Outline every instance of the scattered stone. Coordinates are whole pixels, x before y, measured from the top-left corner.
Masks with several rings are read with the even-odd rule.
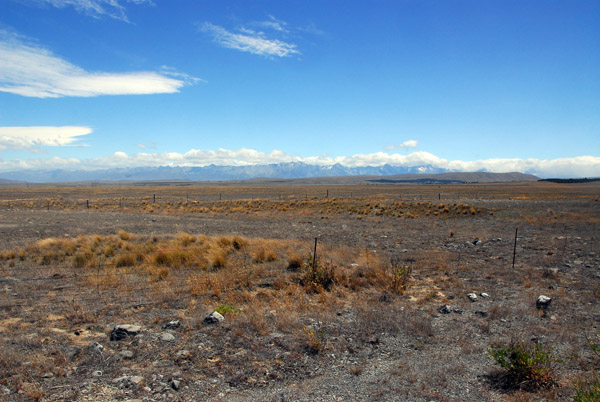
[[[488,316],[488,312],[484,311],[475,311],[474,313],[477,315],[482,317],[483,318],[489,317]]]
[[[144,383],[144,377],[140,376],[131,376],[130,378],[129,376],[129,381],[133,384],[138,385],[142,385],[140,384]]]
[[[92,376],[97,377],[101,377],[103,375],[102,371],[98,370],[94,371],[92,374]]]
[[[124,359],[129,359],[133,358],[133,352],[129,350],[124,350],[120,352],[119,351],[119,356]]]
[[[8,395],[12,393],[12,392],[8,387],[4,386],[3,386],[1,387],[0,388],[0,394],[4,395]]]
[[[479,238],[475,238],[472,243],[472,244],[476,246],[477,245],[481,243],[480,239]]]
[[[104,351],[104,346],[97,342],[94,342],[90,344],[89,343],[88,348],[91,350],[96,352],[101,353]]]
[[[475,294],[477,293],[470,293],[468,294],[467,295],[467,296],[471,302],[476,302],[478,299],[477,295]]]
[[[552,299],[552,298],[549,297],[544,295],[539,295],[536,302],[536,307],[539,309],[544,309],[548,308],[551,303]]]
[[[561,286],[557,284],[553,284],[549,286],[548,289],[551,290],[558,290],[560,287]]]
[[[141,327],[136,325],[122,324],[124,325],[118,325],[111,331],[110,340],[112,341],[116,341],[124,339],[130,336],[135,336],[141,331]]]
[[[480,296],[484,298],[490,298],[490,295],[487,293],[483,292],[479,294],[481,295]]]
[[[206,324],[214,324],[219,322],[223,322],[225,319],[221,314],[215,311],[213,311],[213,312],[206,316],[203,321]]]
[[[191,352],[188,350],[181,350],[177,352],[176,357],[182,359],[187,359],[191,357]]]
[[[178,380],[173,379],[172,381],[171,379],[170,385],[173,390],[178,391],[180,388],[181,384],[182,383]]]
[[[163,327],[162,328],[166,330],[170,329],[171,330],[179,328],[181,325],[181,324],[179,320],[172,320],[163,325]]]
[[[48,372],[44,374],[43,373],[42,378],[47,379],[53,378],[54,376],[55,375],[51,372]]]
[[[449,314],[453,312],[458,314],[462,314],[462,310],[450,305],[442,305],[438,310],[439,313],[444,314]]]
[[[159,339],[162,341],[169,342],[175,340],[175,336],[172,334],[168,332],[164,332],[160,335]]]
[[[112,382],[116,384],[129,380],[129,376],[121,376],[123,377],[118,377],[113,379]]]

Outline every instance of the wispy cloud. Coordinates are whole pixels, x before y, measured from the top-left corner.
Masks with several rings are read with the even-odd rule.
[[[289,31],[288,27],[286,22],[278,19],[271,15],[269,15],[267,21],[258,21],[251,24],[253,25],[267,29],[271,29],[279,32],[288,33]]]
[[[37,151],[40,147],[47,146],[63,146],[70,145],[81,137],[92,132],[91,128],[79,126],[61,126],[57,127],[49,126],[31,126],[29,127],[0,127],[0,150],[7,150],[5,149]]]
[[[239,28],[237,33],[229,31],[223,27],[206,22],[199,25],[200,30],[212,36],[213,40],[221,46],[254,54],[270,57],[274,56],[281,57],[285,57],[300,54],[295,44],[276,39],[267,38],[264,32],[258,32],[254,30],[245,28]],[[271,28],[277,29],[277,27],[283,30],[282,22],[278,21],[267,21]]]
[[[48,4],[58,8],[72,7],[79,12],[88,16],[96,18],[104,17],[104,16],[124,21],[129,22],[124,4],[128,3],[141,4],[153,4],[153,0],[67,0],[21,0],[30,4]]]
[[[180,74],[173,76],[167,72],[135,72],[123,73],[89,72],[54,55],[49,51],[33,43],[26,43],[23,38],[0,29],[0,92],[6,92],[29,97],[36,97],[40,98],[73,96],[80,97],[89,97],[103,95],[124,95],[170,93],[178,92],[181,87],[198,81],[196,78]]]
[[[171,152],[159,153],[151,153],[145,152],[130,154],[119,152],[104,157],[85,160],[56,158],[9,161],[0,161],[0,171],[6,171],[28,169],[49,169],[64,168],[89,170],[117,167],[187,166],[228,165],[238,166],[290,162],[302,162],[308,164],[327,166],[338,164],[351,167],[391,165],[408,167],[426,165],[456,171],[469,172],[473,171],[504,172],[520,172],[533,174],[542,177],[600,177],[600,156],[583,156],[550,160],[530,159],[494,159],[471,161],[449,160],[441,158],[427,152],[414,152],[407,155],[380,152],[376,153],[334,157],[324,156],[299,157],[290,155],[278,150],[267,153],[251,149],[243,148],[236,150],[221,149],[213,150],[203,150],[193,149],[184,153]]]
[[[416,140],[408,140],[398,145],[390,145],[386,147],[386,150],[392,151],[393,150],[401,150],[410,148],[414,148],[418,146],[418,141]]]

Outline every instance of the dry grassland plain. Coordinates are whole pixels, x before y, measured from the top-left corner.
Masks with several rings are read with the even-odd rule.
[[[597,400],[599,391],[600,297],[600,184],[564,184],[533,182],[477,184],[304,186],[286,185],[236,185],[6,186],[0,188],[0,389],[3,401],[59,401],[194,400],[336,401],[340,400],[485,401]],[[513,352],[520,347],[535,352],[529,365],[535,375],[523,376],[500,365],[502,346]],[[140,326],[136,334],[110,340],[114,327],[123,324]],[[205,316],[216,310],[226,319],[216,324],[204,323]],[[540,294],[553,299],[548,307],[535,306]]]

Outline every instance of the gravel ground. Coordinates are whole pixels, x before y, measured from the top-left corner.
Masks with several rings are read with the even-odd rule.
[[[44,391],[39,400],[108,401],[112,400],[315,401],[474,401],[571,400],[574,380],[599,364],[586,345],[586,337],[598,335],[600,318],[600,244],[598,237],[600,206],[594,198],[462,200],[462,202],[495,211],[494,215],[468,216],[449,219],[430,217],[407,219],[372,216],[362,219],[342,214],[158,214],[91,211],[25,210],[4,209],[0,211],[0,250],[10,250],[47,237],[73,237],[90,234],[111,235],[121,229],[137,235],[173,236],[180,233],[308,240],[319,238],[321,247],[332,249],[341,245],[384,255],[399,255],[417,262],[435,252],[444,257],[439,267],[413,271],[412,291],[389,299],[380,294],[367,295],[362,302],[352,297],[325,312],[308,310],[302,318],[305,325],[324,330],[323,347],[318,353],[304,353],[295,340],[270,329],[250,336],[241,332],[234,321],[207,327],[185,319],[181,328],[172,331],[176,340],[168,344],[157,340],[165,322],[176,317],[182,306],[159,304],[128,313],[128,319],[137,319],[144,329],[141,334],[126,342],[109,341],[108,336],[118,317],[99,317],[79,344],[68,340],[74,330],[82,331],[83,325],[65,325],[60,337],[54,332],[35,330],[36,322],[32,317],[29,325],[12,325],[12,319],[21,317],[25,323],[32,311],[4,309],[0,311],[0,344],[14,352],[3,360],[18,358],[19,348],[49,347],[27,344],[24,340],[33,333],[43,337],[66,356],[70,353],[85,361],[84,367],[66,374],[26,380]],[[533,341],[551,346],[561,362],[557,364],[557,386],[552,389],[531,392],[500,388],[497,368],[487,355],[491,343],[515,339]],[[257,356],[264,360],[281,361],[279,372],[250,371],[246,364]],[[0,386],[5,401],[28,400],[29,393],[11,388],[5,371]],[[8,301],[11,292],[7,277],[18,279],[18,273],[3,264],[1,297]],[[546,315],[536,309],[535,300],[542,293],[554,298]],[[93,340],[107,348],[102,356],[81,357]],[[131,349],[136,357],[110,364],[102,360]],[[117,378],[137,374],[144,378],[140,386]],[[191,350],[192,359],[180,359],[173,357],[181,350]],[[518,227],[516,263],[512,269],[514,234]],[[439,308],[445,303],[462,312],[440,313]],[[480,296],[475,303],[466,298],[471,291]],[[205,362],[215,360],[214,368],[207,370]],[[172,385],[173,378],[181,382],[176,391]],[[94,376],[95,368],[105,370],[101,376]],[[439,293],[429,298],[425,294],[433,289]],[[50,305],[44,315],[53,314]]]

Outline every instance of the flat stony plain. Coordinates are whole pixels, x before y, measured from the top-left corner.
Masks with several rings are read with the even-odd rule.
[[[201,185],[174,183],[170,185],[6,186],[0,188],[0,390],[2,401],[128,401],[249,401],[511,401],[572,400],[577,390],[600,366],[593,347],[600,342],[600,183],[566,184],[530,182],[522,183],[399,185]],[[538,389],[508,383],[500,367],[489,356],[490,346],[514,341],[542,345],[553,357],[552,385]],[[120,323],[141,326],[138,334],[111,341],[111,330]],[[226,318],[222,323],[206,324],[203,318],[216,309]],[[553,298],[548,309],[535,308],[539,294]],[[448,315],[439,310],[443,305],[451,306]],[[473,303],[467,296],[471,292],[479,296]],[[317,260],[312,259],[317,238]]]

